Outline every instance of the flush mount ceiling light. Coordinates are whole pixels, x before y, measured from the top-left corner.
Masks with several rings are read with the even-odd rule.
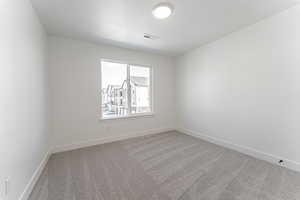
[[[174,7],[169,3],[161,3],[157,5],[153,8],[152,12],[153,16],[159,19],[164,19],[169,17],[172,13],[174,9]]]

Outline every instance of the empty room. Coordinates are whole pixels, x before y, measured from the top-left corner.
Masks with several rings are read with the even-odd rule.
[[[0,200],[300,200],[300,0],[81,0],[0,0]]]

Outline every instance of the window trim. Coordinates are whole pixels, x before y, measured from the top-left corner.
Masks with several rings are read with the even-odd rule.
[[[130,75],[128,72],[130,71],[130,66],[136,66],[145,67],[150,69],[150,81],[149,85],[150,89],[150,104],[151,112],[139,113],[135,114],[131,114],[131,111],[130,111],[128,115],[124,116],[108,117],[103,117],[102,104],[102,93],[100,92],[100,119],[101,121],[112,120],[116,120],[127,119],[131,118],[131,119],[143,117],[150,117],[155,115],[154,108],[154,94],[153,75],[154,67],[150,65],[140,64],[135,63],[131,62],[127,62],[113,59],[106,59],[102,58],[104,59],[100,59],[100,80],[99,78],[100,91],[102,90],[102,62],[109,62],[127,65],[127,76],[131,76]],[[131,110],[131,106],[130,105],[130,110]]]

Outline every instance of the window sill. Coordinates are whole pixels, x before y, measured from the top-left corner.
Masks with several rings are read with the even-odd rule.
[[[137,114],[127,116],[113,117],[100,117],[100,119],[98,120],[103,121],[118,120],[132,119],[146,117],[153,117],[154,115],[154,114],[152,111],[151,113],[147,113]]]

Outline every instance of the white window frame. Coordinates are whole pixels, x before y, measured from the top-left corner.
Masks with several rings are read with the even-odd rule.
[[[110,59],[101,59],[100,62],[100,91],[102,90],[102,62],[110,62],[114,63],[123,64],[127,66],[127,80],[131,79],[130,78],[130,66],[142,67],[149,68],[150,72],[149,76],[150,76],[149,88],[150,94],[150,104],[151,112],[147,112],[134,114],[131,113],[131,99],[130,97],[128,102],[129,106],[129,114],[125,116],[121,116],[105,117],[103,116],[102,105],[102,93],[100,92],[100,120],[105,120],[124,119],[131,118],[146,117],[150,116],[150,117],[154,115],[154,100],[153,81],[153,67],[149,65],[137,64],[135,63],[122,61]],[[131,97],[131,94],[127,96],[129,96]],[[129,89],[128,92],[130,91]]]

